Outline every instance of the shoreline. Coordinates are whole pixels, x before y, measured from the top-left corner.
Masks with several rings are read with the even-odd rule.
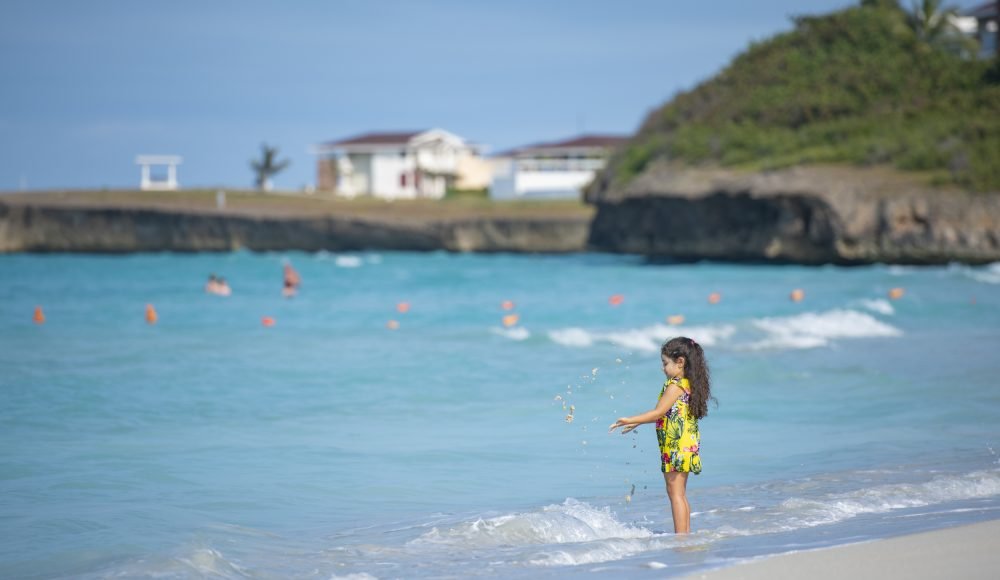
[[[101,253],[269,251],[440,251],[463,253],[572,254],[592,252],[641,256],[650,261],[860,266],[879,263],[898,265],[989,264],[1000,260],[1000,195],[971,198],[953,195],[947,200],[918,199],[909,194],[873,201],[816,193],[784,194],[782,188],[753,193],[722,189],[707,197],[661,196],[590,205],[574,200],[533,200],[493,201],[483,196],[389,201],[371,198],[345,199],[321,195],[226,191],[224,204],[218,207],[216,190],[144,192],[129,190],[0,193],[0,253]],[[660,226],[677,219],[687,225],[675,233]]]
[[[0,253],[58,253],[223,252],[244,249],[254,251],[346,251],[381,250],[495,253],[501,252],[551,254],[585,252],[594,209],[577,202],[526,202],[496,203],[478,199],[395,201],[295,197],[241,192],[227,192],[225,207],[216,207],[216,192],[192,191],[141,193],[126,191],[45,193],[0,196]]]
[[[901,536],[811,550],[765,556],[724,567],[695,573],[684,577],[688,579],[715,580],[759,580],[787,578],[791,579],[830,580],[878,578],[936,579],[945,578],[982,579],[995,578],[1000,565],[1000,519]]]

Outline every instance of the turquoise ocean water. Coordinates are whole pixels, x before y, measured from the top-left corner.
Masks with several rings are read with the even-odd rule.
[[[664,576],[685,574],[756,556],[861,541],[1000,517],[1000,266],[810,268],[708,264],[650,265],[637,258],[601,255],[548,257],[511,255],[237,253],[202,255],[0,255],[0,578],[117,577],[330,578]],[[677,333],[692,336],[707,348],[718,405],[702,423],[704,473],[689,480],[693,534],[674,537],[651,425],[626,436],[606,434],[614,418],[652,408],[662,383],[657,346]],[[304,280],[299,297],[280,298],[282,259],[290,259]],[[234,289],[230,298],[205,295],[201,287],[210,272],[224,275]],[[503,300],[512,300],[520,320],[512,329],[503,327]],[[147,302],[159,312],[155,327],[142,318]],[[45,325],[31,322],[35,305],[44,308]],[[687,318],[680,328],[664,323],[675,313]],[[793,287],[806,291],[799,304],[787,298]],[[906,289],[898,301],[886,297],[894,286]],[[718,305],[705,300],[710,292],[722,293]],[[625,298],[616,308],[607,299],[615,293]]]

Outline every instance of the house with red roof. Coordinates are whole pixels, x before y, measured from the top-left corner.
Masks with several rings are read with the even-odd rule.
[[[391,132],[372,132],[316,145],[312,149],[317,155],[317,189],[346,197],[369,196],[391,199],[442,198],[449,189],[472,189],[485,188],[489,183],[489,165],[479,156],[479,147],[450,132],[440,129],[432,129],[421,131]]]
[[[620,135],[599,135],[591,134],[558,141],[535,144],[517,148],[492,156],[493,173],[489,196],[494,199],[527,199],[579,198],[583,189],[605,165],[610,154],[618,147],[628,141],[629,137]]]

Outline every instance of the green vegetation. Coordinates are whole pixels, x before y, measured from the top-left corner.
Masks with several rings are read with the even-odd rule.
[[[489,196],[489,189],[486,187],[483,188],[471,189],[466,189],[448,188],[445,194],[444,200],[460,200],[464,199],[469,200],[488,200]]]
[[[792,31],[753,45],[717,76],[690,91],[681,94],[648,117],[636,138],[611,163],[615,184],[625,184],[657,158],[699,165],[720,165],[756,170],[820,163],[888,164],[902,170],[927,172],[937,183],[952,183],[979,191],[1000,189],[1000,66],[995,59],[983,62],[968,58],[938,17],[917,10],[940,11],[939,2],[922,2],[910,15],[891,0],[863,0],[862,5],[823,16],[797,18]]]
[[[260,190],[265,190],[269,191],[271,188],[271,177],[282,171],[290,164],[290,160],[277,161],[278,148],[274,147],[270,147],[265,143],[261,145],[261,160],[250,160],[250,166],[254,173],[255,177],[255,185]]]

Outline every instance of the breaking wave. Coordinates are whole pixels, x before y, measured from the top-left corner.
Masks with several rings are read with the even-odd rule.
[[[591,331],[577,327],[553,330],[548,333],[549,339],[564,346],[575,347],[587,347],[599,343],[605,343],[637,351],[656,352],[664,340],[681,335],[688,336],[706,346],[713,346],[731,337],[736,331],[736,327],[732,325],[689,327],[682,327],[658,324],[635,329],[604,332]]]
[[[879,337],[897,337],[902,335],[902,331],[869,315],[851,310],[834,310],[823,313],[804,313],[796,316],[757,319],[753,321],[753,325],[766,333],[766,337],[747,345],[752,349],[799,349],[826,346],[832,339]]]
[[[1000,262],[996,262],[981,268],[970,268],[965,271],[966,275],[975,280],[980,282],[992,284],[1000,284]]]
[[[848,309],[838,309],[819,313],[805,313],[791,316],[754,319],[737,324],[726,324],[684,327],[659,324],[640,328],[615,331],[598,331],[575,327],[558,329],[547,332],[551,341],[564,346],[580,348],[601,344],[608,344],[641,352],[656,352],[664,341],[679,335],[689,336],[704,346],[721,345],[737,349],[761,350],[770,349],[801,349],[822,347],[837,339],[850,339],[874,337],[897,337],[903,335],[902,331],[865,313]],[[892,305],[884,301],[870,301],[865,305],[872,310],[891,313]]]
[[[427,550],[446,550],[456,553],[502,548],[516,550],[521,562],[537,566],[566,566],[613,561],[675,547],[700,545],[726,538],[776,533],[839,523],[857,516],[1000,495],[1000,469],[952,475],[941,475],[920,483],[891,483],[845,492],[819,494],[815,497],[791,497],[767,506],[744,506],[710,510],[714,526],[699,525],[700,531],[687,536],[656,532],[640,525],[620,521],[609,507],[599,508],[571,498],[558,505],[550,505],[537,510],[460,523],[443,529],[436,527],[409,542],[407,548],[418,553]]]

